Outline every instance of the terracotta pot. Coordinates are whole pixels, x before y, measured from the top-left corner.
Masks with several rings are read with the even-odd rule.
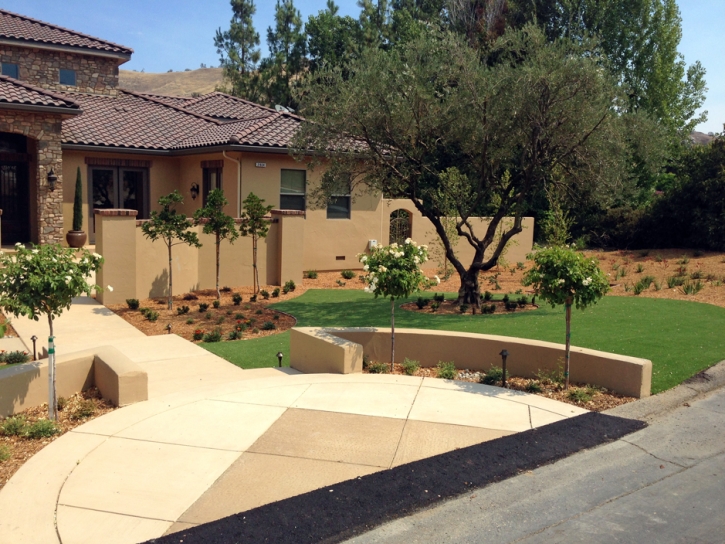
[[[87,239],[87,234],[83,231],[68,231],[66,235],[66,240],[70,248],[80,248],[84,247]]]

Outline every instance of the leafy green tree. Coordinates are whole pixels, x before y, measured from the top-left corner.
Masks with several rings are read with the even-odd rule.
[[[571,309],[574,304],[579,309],[584,309],[594,304],[608,292],[609,285],[606,275],[600,268],[597,260],[585,256],[584,254],[565,247],[555,247],[537,251],[533,256],[534,266],[524,274],[523,285],[533,286],[538,296],[555,307],[559,305],[565,305],[566,325],[565,373],[567,390],[569,386],[571,334]]]
[[[72,229],[74,231],[81,231],[83,227],[82,193],[82,183],[80,167],[77,168],[77,173],[75,189],[73,210]]]
[[[266,93],[266,99],[269,105],[279,105],[296,109],[298,105],[292,93],[292,87],[296,85],[299,78],[306,66],[306,37],[303,31],[303,25],[300,13],[294,6],[293,0],[277,0],[275,7],[275,25],[267,29],[267,42],[270,52],[270,56],[262,61],[260,67],[262,74],[262,83]]]
[[[259,290],[259,276],[257,262],[258,238],[266,238],[269,230],[269,222],[266,217],[273,208],[273,205],[264,205],[264,199],[261,199],[252,192],[243,201],[242,221],[240,226],[241,236],[251,236],[253,249],[253,289],[256,296]]]
[[[385,48],[390,43],[391,23],[391,8],[389,0],[358,0],[358,5],[361,9],[359,17],[359,22],[361,30],[362,46],[366,48]]]
[[[91,291],[100,288],[88,282],[89,275],[98,271],[103,263],[103,258],[96,253],[53,245],[34,246],[29,249],[21,244],[16,244],[14,254],[0,252],[0,306],[4,311],[17,317],[22,315],[37,322],[41,316],[47,317],[49,328],[49,360],[48,364],[49,380],[49,419],[56,419],[57,399],[55,385],[55,353],[53,345],[54,331],[53,325],[54,319],[70,308],[73,298],[85,294],[90,295]]]
[[[197,233],[189,230],[194,226],[194,222],[175,209],[175,205],[183,203],[183,196],[176,190],[168,195],[160,197],[158,202],[161,207],[160,211],[155,210],[151,212],[149,220],[141,225],[143,235],[153,241],[161,240],[167,246],[169,269],[167,308],[171,310],[173,306],[173,280],[172,247],[176,245],[183,244],[199,248],[201,245],[198,239]]]
[[[224,213],[223,208],[229,203],[225,197],[222,189],[215,189],[209,192],[206,205],[195,212],[194,217],[195,223],[203,225],[203,232],[206,234],[212,234],[215,236],[216,256],[216,285],[217,299],[221,299],[219,284],[220,258],[220,246],[222,240],[228,240],[231,244],[238,238],[239,234],[236,229],[234,218]]]
[[[232,94],[253,101],[259,100],[259,77],[256,71],[261,55],[259,48],[260,42],[259,35],[254,27],[252,18],[256,11],[254,0],[230,0],[233,14],[229,29],[223,32],[219,27],[214,38],[214,44],[220,57],[220,62],[224,72],[224,76],[229,80],[232,86]]]
[[[358,46],[360,39],[360,29],[358,21],[349,16],[338,16],[339,7],[332,0],[328,0],[326,9],[321,11],[316,15],[310,16],[305,26],[305,33],[308,39],[308,51],[310,71],[315,73],[322,65],[343,66],[353,58],[357,56]]]
[[[581,198],[602,198],[619,187],[624,174],[622,132],[622,118],[615,109],[621,98],[608,73],[599,66],[598,60],[567,40],[548,43],[540,30],[529,26],[524,31],[509,33],[495,43],[489,55],[497,61],[489,64],[459,36],[431,31],[389,51],[369,50],[349,66],[350,77],[344,78],[341,70],[332,68],[320,71],[306,86],[302,111],[310,122],[303,125],[294,143],[300,156],[308,149],[323,150],[309,162],[312,167],[328,159],[320,187],[311,193],[312,200],[325,201],[340,180],[351,180],[352,187],[384,194],[390,198],[407,198],[431,222],[446,249],[446,256],[462,280],[458,301],[480,308],[479,273],[494,267],[511,238],[522,231],[522,219],[530,211],[533,200],[551,183]],[[444,217],[457,217],[456,231],[473,249],[472,261],[465,265],[455,253],[444,223]],[[488,226],[471,221],[476,216],[491,216]]]
[[[427,246],[419,246],[410,239],[406,239],[403,244],[394,243],[388,246],[380,246],[372,248],[370,254],[360,254],[358,258],[367,274],[365,278],[366,286],[364,290],[375,295],[390,299],[391,303],[391,371],[394,371],[395,351],[395,300],[408,297],[415,292],[428,287],[432,284],[421,271],[422,264],[428,260],[428,253]]]

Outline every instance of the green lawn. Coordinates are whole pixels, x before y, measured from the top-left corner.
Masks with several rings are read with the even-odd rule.
[[[605,297],[600,303],[585,311],[572,310],[572,345],[649,359],[653,361],[652,393],[656,393],[671,388],[698,372],[725,358],[725,309],[707,304],[671,300],[625,297]],[[563,343],[565,326],[563,308],[543,307],[536,311],[500,315],[452,316],[396,311],[396,327],[449,330],[514,336]],[[389,326],[390,303],[360,291],[340,290],[309,290],[301,297],[272,306],[297,317],[299,326]],[[200,345],[244,369],[277,365],[275,354],[281,350],[285,355],[284,361],[289,362],[289,332],[279,335],[253,340]]]

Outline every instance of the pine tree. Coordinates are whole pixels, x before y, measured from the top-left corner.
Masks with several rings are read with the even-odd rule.
[[[217,51],[221,56],[220,60],[225,76],[232,85],[232,94],[253,101],[258,101],[260,95],[259,82],[259,74],[257,70],[257,65],[262,55],[258,47],[260,43],[259,33],[254,29],[252,17],[256,12],[255,0],[230,0],[233,13],[229,29],[223,32],[220,27],[216,33],[214,41]]]

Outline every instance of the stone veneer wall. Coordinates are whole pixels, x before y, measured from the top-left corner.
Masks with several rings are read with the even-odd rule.
[[[29,138],[28,151],[34,158],[30,165],[30,186],[31,235],[34,241],[42,244],[51,243],[60,243],[63,239],[63,213],[62,209],[63,197],[61,134],[61,115],[37,114],[25,112],[4,110],[0,112],[0,132],[22,134]],[[55,191],[50,191],[47,182],[47,174],[52,168],[58,178]]]
[[[2,45],[0,49],[0,62],[16,63],[19,68],[19,80],[50,90],[84,92],[107,95],[117,95],[120,59],[99,57],[80,53],[54,51],[42,49]],[[76,86],[60,85],[59,80],[59,72],[60,68],[76,70]]]

